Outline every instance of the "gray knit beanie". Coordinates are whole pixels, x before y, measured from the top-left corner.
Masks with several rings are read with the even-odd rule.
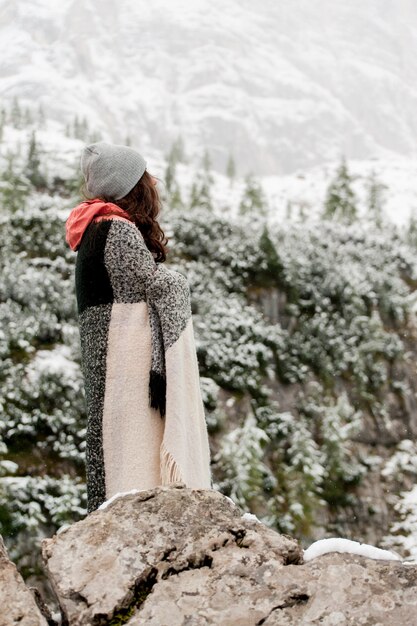
[[[86,190],[91,197],[103,196],[116,200],[120,199],[129,193],[145,172],[147,163],[139,153],[130,147],[102,142],[97,142],[86,146],[82,151],[80,163],[82,172],[86,182]]]

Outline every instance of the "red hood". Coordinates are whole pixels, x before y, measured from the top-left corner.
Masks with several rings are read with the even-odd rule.
[[[128,213],[115,204],[108,202],[106,203],[99,199],[95,198],[81,203],[71,210],[70,214],[66,222],[66,240],[72,250],[76,251],[78,248],[85,230],[94,218],[105,215],[115,215],[126,219],[132,221]]]

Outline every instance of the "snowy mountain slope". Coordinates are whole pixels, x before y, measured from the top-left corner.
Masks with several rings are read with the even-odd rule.
[[[7,103],[16,95],[24,103],[40,103],[56,120],[69,121],[76,114],[84,116],[109,140],[122,142],[130,135],[133,144],[149,154],[167,149],[179,132],[193,154],[209,146],[214,166],[223,169],[229,153],[234,154],[240,175],[250,170],[260,174],[283,174],[338,158],[342,151],[350,158],[417,156],[415,139],[417,128],[417,5],[410,0],[351,0],[348,4],[339,0],[265,0],[255,5],[247,0],[178,0],[174,3],[167,0],[59,0],[0,0],[0,98]]]
[[[411,217],[417,220],[417,159],[395,157],[390,159],[348,160],[348,168],[352,178],[352,187],[356,197],[359,216],[367,216],[368,186],[370,176],[373,171],[378,182],[385,186],[382,199],[382,210],[385,218],[401,228],[406,228]],[[335,175],[340,162],[334,161],[284,175],[263,176],[258,178],[265,196],[268,212],[268,223],[281,224],[291,221],[317,220],[321,215],[328,185]],[[84,144],[82,140],[64,137],[60,123],[47,120],[46,127],[37,131],[42,167],[51,181],[53,177],[69,178],[79,171],[79,157]],[[239,205],[245,189],[245,179],[237,178],[232,182],[223,173],[214,171],[212,175],[213,181],[210,190],[214,212],[220,216],[227,214],[239,221]],[[3,132],[3,139],[0,145],[0,172],[7,167],[7,153],[15,154],[19,166],[23,167],[29,147],[29,140],[32,127],[18,130],[6,125]],[[176,176],[185,206],[190,198],[193,181],[203,175],[198,162],[192,161],[186,164],[178,163],[176,169]],[[159,178],[159,190],[164,191],[165,185],[166,161],[156,152],[147,159],[149,171]],[[170,208],[168,202],[163,206]]]

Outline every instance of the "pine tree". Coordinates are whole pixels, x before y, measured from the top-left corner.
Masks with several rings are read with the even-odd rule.
[[[84,141],[88,141],[89,131],[88,122],[86,118],[87,117],[84,117],[80,124],[80,132],[81,136],[80,138]]]
[[[191,209],[198,206],[199,204],[199,199],[198,186],[196,181],[194,180],[191,187],[190,196],[189,206]]]
[[[283,271],[283,266],[278,254],[276,246],[272,241],[270,235],[268,225],[264,224],[262,232],[259,241],[259,248],[263,253],[265,260],[265,265],[263,264],[259,269],[257,275],[257,280],[264,286],[278,286],[279,278]]]
[[[44,110],[42,104],[39,104],[38,113],[38,126],[41,130],[42,129],[45,127],[45,121],[46,123]]]
[[[15,155],[9,152],[6,156],[7,167],[0,175],[0,201],[1,207],[12,212],[14,212],[23,207],[26,199],[29,193],[29,185],[27,179],[24,178],[21,173],[16,172],[15,159]]]
[[[249,215],[252,217],[266,217],[267,203],[263,190],[259,182],[252,173],[248,173],[245,177],[245,186],[239,206],[239,213],[242,215]]]
[[[212,202],[210,190],[209,183],[207,179],[203,180],[199,190],[199,206],[208,210],[212,210]]]
[[[298,219],[302,222],[304,222],[306,218],[306,209],[308,208],[309,204],[303,201],[299,201],[301,202],[298,202],[298,211],[299,209],[298,215]]]
[[[408,226],[405,237],[408,244],[413,248],[417,250],[417,217],[413,213],[409,219]]]
[[[199,207],[205,208],[211,211],[213,209],[211,193],[211,187],[214,181],[211,171],[211,159],[208,151],[206,148],[201,161],[202,170],[197,172],[193,181],[190,194],[189,206],[190,208]]]
[[[43,190],[46,186],[46,180],[44,176],[40,170],[40,162],[39,150],[36,138],[36,134],[35,131],[32,131],[29,147],[26,168],[27,177],[33,186],[37,190]]]
[[[208,176],[201,177],[201,174],[197,173],[191,187],[190,195],[189,208],[202,207],[207,209],[211,211],[213,207],[212,205],[211,190],[210,184],[212,179]]]
[[[23,116],[23,125],[26,127],[31,126],[29,125],[33,124],[33,119],[32,114],[29,108],[25,108]]]
[[[175,184],[173,189],[171,192],[169,202],[170,207],[174,209],[177,208],[182,208],[183,206],[183,202],[180,190],[177,182],[175,180]]]
[[[385,202],[384,194],[386,189],[388,189],[388,186],[379,181],[374,170],[373,169],[368,178],[367,185],[367,190],[368,194],[367,201],[368,215],[374,220],[377,227],[379,228],[382,226],[383,216],[383,206]]]
[[[15,96],[13,99],[10,117],[11,124],[17,129],[21,129],[22,118],[22,114],[19,102],[17,97]]]
[[[0,142],[2,142],[3,138],[4,130],[6,119],[6,113],[4,108],[3,107],[0,111]]]
[[[327,190],[323,215],[324,219],[329,219],[338,218],[350,224],[357,217],[356,197],[351,185],[353,179],[348,170],[345,158],[344,156],[333,180],[331,182]]]
[[[182,136],[178,134],[178,136],[172,145],[170,152],[170,157],[175,164],[180,163],[186,163],[187,159],[186,159],[184,142]]]
[[[208,187],[212,185],[214,181],[213,179],[212,172],[212,164],[210,155],[208,149],[206,148],[203,155],[201,165],[202,163],[202,167],[204,175],[204,183],[202,184],[206,183]]]
[[[89,141],[90,143],[94,143],[98,142],[102,140],[102,135],[99,130],[95,130],[91,132],[88,137],[86,137],[85,141]]]
[[[171,193],[175,180],[175,164],[169,158],[165,171],[165,182],[166,188],[168,193]]]
[[[73,122],[73,137],[77,139],[82,139],[81,132],[82,134],[81,127],[81,123],[78,117],[78,115],[76,115]]]
[[[230,154],[227,162],[226,169],[226,174],[228,177],[230,181],[230,185],[232,186],[234,182],[236,174],[236,168],[234,159],[232,154]]]

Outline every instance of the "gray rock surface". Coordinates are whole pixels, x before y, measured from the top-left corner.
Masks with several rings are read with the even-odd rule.
[[[0,535],[0,626],[13,626],[18,624],[20,626],[47,626],[47,622],[41,613],[36,603],[35,598],[31,591],[27,588],[15,564],[10,561],[3,540]]]
[[[52,585],[70,626],[94,624],[116,624],[168,626],[194,626],[206,624],[233,626],[247,626],[281,624],[359,625],[398,624],[403,626],[417,624],[417,567],[396,562],[378,561],[351,555],[330,554],[303,564],[301,547],[295,540],[277,533],[255,520],[242,517],[242,511],[217,491],[189,489],[179,483],[175,485],[122,496],[51,538],[43,540],[42,555]]]

